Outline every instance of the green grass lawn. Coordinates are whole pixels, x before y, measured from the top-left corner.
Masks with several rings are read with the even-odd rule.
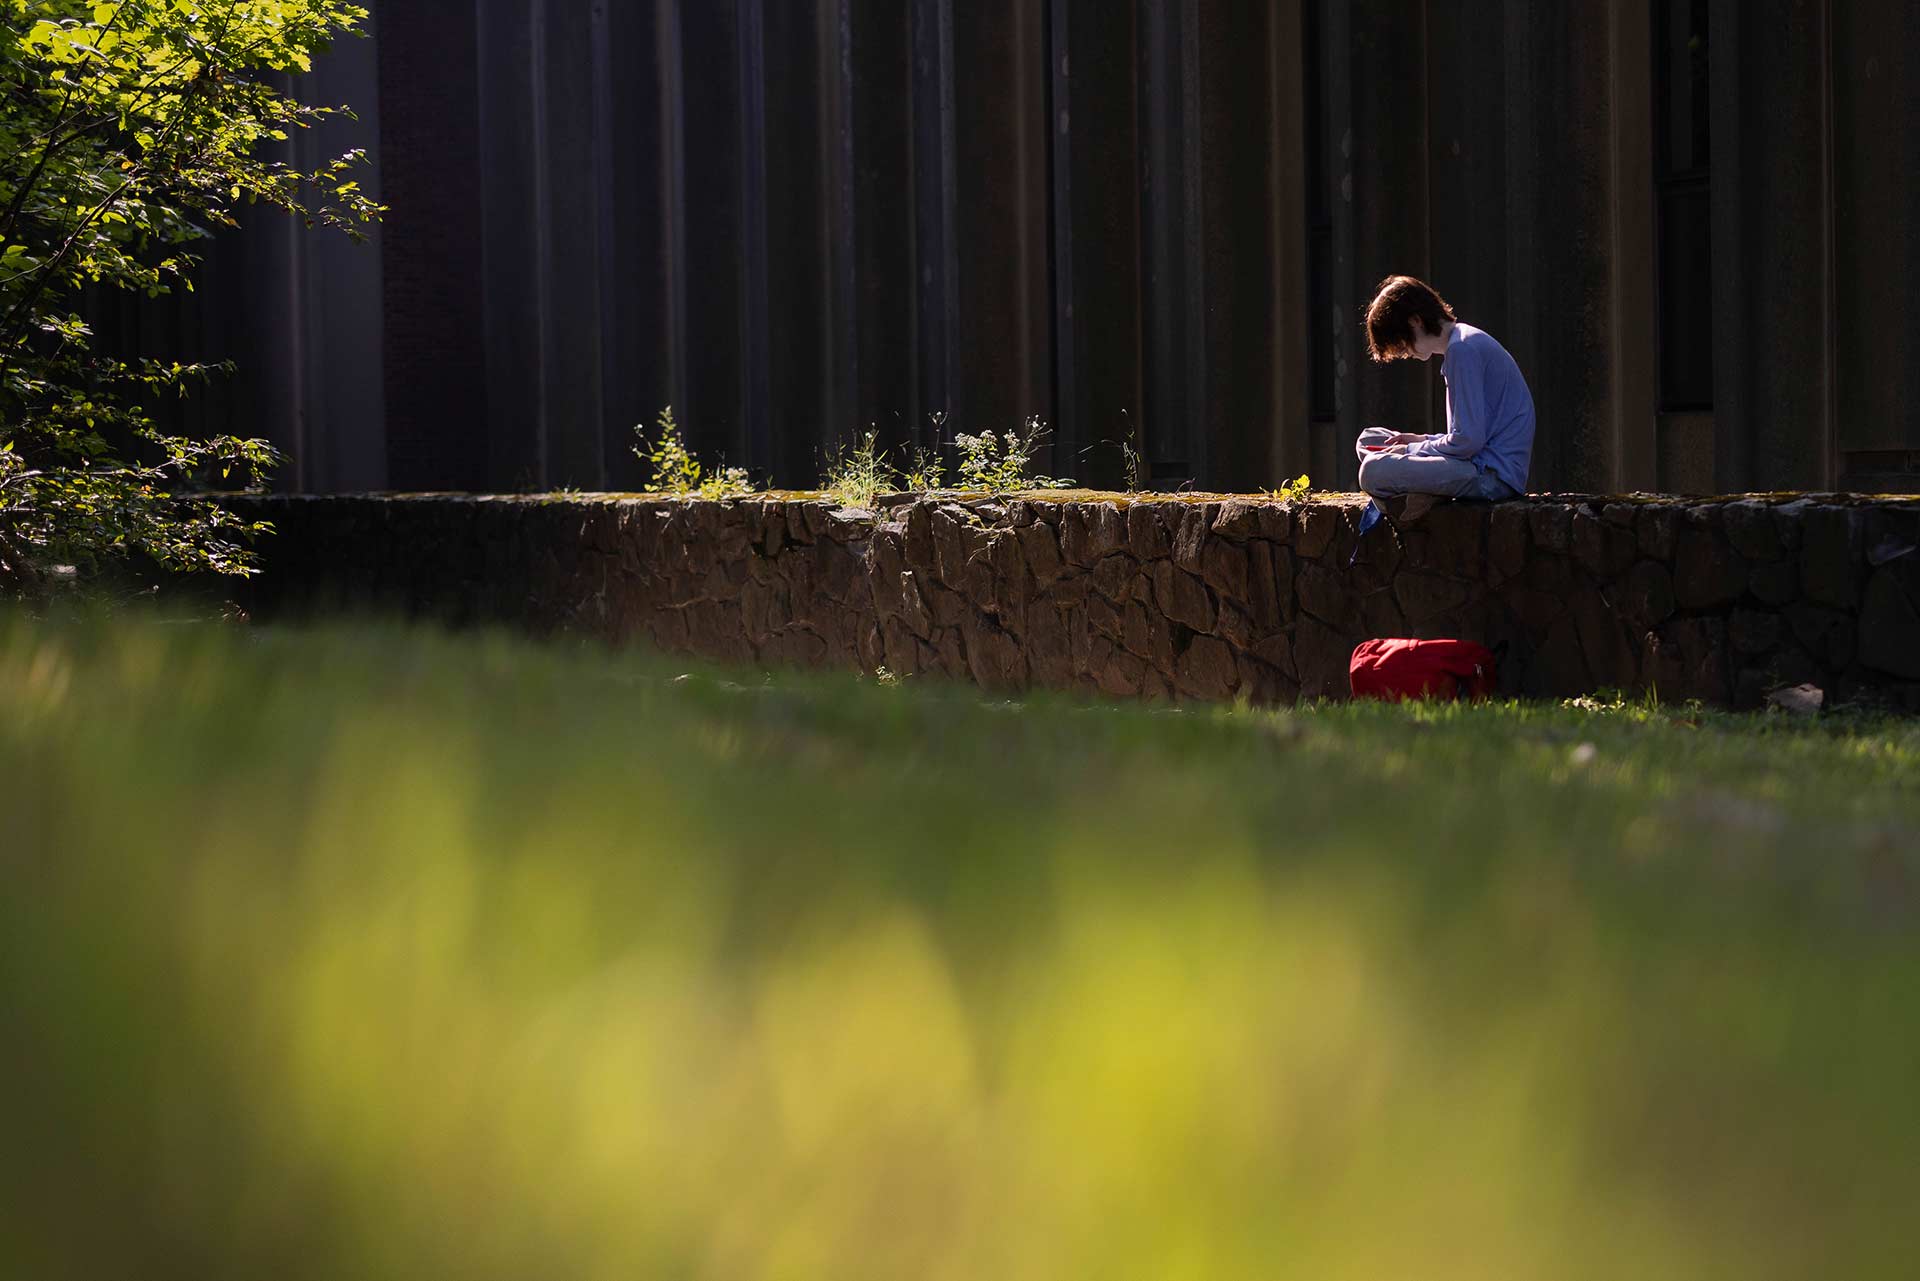
[[[1912,1276],[1920,1235],[1920,723],[1856,716],[1793,721],[1634,706],[1151,708],[823,677],[741,675],[626,653],[370,626],[257,630],[153,621],[0,624],[0,1276],[524,1278],[1774,1278]]]

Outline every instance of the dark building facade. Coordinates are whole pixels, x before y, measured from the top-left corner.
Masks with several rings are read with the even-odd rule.
[[[330,152],[364,142],[391,214],[370,248],[337,243],[263,222],[218,245],[199,297],[216,309],[133,321],[241,362],[242,376],[197,411],[208,424],[272,436],[289,450],[292,489],[637,487],[631,429],[670,402],[695,446],[783,487],[812,484],[824,450],[870,427],[895,446],[1044,417],[1056,432],[1047,470],[1104,485],[1120,480],[1119,440],[1137,439],[1155,487],[1262,488],[1305,470],[1322,486],[1352,486],[1352,438],[1369,423],[1432,431],[1445,421],[1433,370],[1367,364],[1358,315],[1381,276],[1421,274],[1511,349],[1539,407],[1536,490],[1920,488],[1920,361],[1906,359],[1920,204],[1920,29],[1906,0],[374,0],[370,40],[346,41],[299,89],[312,100],[351,102],[362,120],[300,144]]]

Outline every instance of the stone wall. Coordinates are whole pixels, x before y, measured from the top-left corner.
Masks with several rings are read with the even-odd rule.
[[[818,665],[970,680],[991,691],[1044,687],[1162,699],[1342,697],[1350,648],[1370,636],[1460,636],[1504,647],[1502,687],[1516,694],[1561,696],[1612,688],[1750,707],[1776,686],[1811,681],[1841,699],[1865,695],[1920,709],[1920,500],[1867,501],[1832,495],[1701,500],[1551,496],[1498,505],[1444,503],[1413,517],[1398,502],[1363,540],[1356,533],[1365,498],[1336,495],[1294,505],[1234,496],[1101,496],[993,499],[955,495],[902,496],[865,512],[794,494],[720,502],[604,496],[540,497],[417,496],[241,499],[280,526],[249,600],[258,613],[343,605],[585,633],[741,663]]]

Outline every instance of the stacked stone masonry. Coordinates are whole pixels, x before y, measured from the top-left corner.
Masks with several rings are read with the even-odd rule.
[[[867,512],[799,495],[719,501],[587,496],[548,498],[424,495],[239,499],[278,525],[252,603],[263,612],[321,604],[400,609],[460,623],[491,622],[574,631],[737,663],[885,669],[903,678],[948,677],[997,691],[1049,688],[1145,699],[1282,701],[1346,695],[1349,652],[1369,636],[1464,637],[1502,649],[1501,685],[1510,694],[1566,696],[1608,689],[1752,707],[1778,686],[1811,681],[1839,699],[1863,697],[1920,710],[1920,502],[1827,495],[1698,499],[1550,496],[1497,505],[1442,503],[1412,519],[1398,502],[1364,539],[1356,534],[1365,498],[1339,495],[1290,504],[1245,497],[1060,497],[900,496]]]

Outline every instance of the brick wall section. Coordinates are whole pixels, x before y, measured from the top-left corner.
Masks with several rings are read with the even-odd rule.
[[[741,663],[829,666],[966,679],[993,691],[1044,687],[1163,699],[1284,701],[1346,693],[1346,660],[1356,642],[1374,636],[1458,636],[1506,646],[1502,683],[1510,693],[1558,697],[1612,688],[1751,707],[1778,685],[1812,681],[1840,700],[1864,695],[1920,711],[1920,499],[1869,501],[1839,496],[1719,499],[1545,497],[1498,505],[1442,504],[1411,520],[1398,507],[1355,548],[1362,497],[1333,496],[1298,505],[1235,497],[1053,500],[946,495],[904,497],[869,513],[798,496],[718,502],[619,497],[428,496],[249,498],[242,505],[279,523],[251,597],[257,612],[342,605],[589,634]]]

